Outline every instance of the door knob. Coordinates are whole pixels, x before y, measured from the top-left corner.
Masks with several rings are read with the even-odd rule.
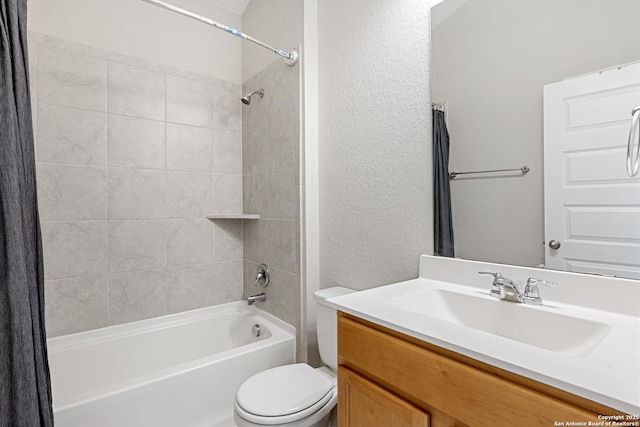
[[[550,248],[555,250],[560,248],[561,246],[561,245],[560,241],[553,239],[554,240],[550,240],[548,245]]]

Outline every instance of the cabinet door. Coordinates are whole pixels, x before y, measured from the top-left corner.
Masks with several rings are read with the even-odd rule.
[[[417,407],[343,366],[339,366],[338,375],[339,388],[338,393],[339,398],[338,411],[338,427],[429,427],[429,414]]]

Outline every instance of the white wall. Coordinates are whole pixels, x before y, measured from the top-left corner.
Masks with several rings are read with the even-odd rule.
[[[259,40],[269,45],[289,52],[303,42],[303,0],[251,0],[244,13],[242,19],[244,31],[250,36]],[[243,82],[245,82],[278,58],[276,54],[262,47],[250,42],[245,42],[243,53]]]
[[[429,8],[435,1],[413,0],[379,0],[375,2],[364,0],[323,0],[318,2],[319,155],[320,205],[320,287],[339,285],[360,289],[368,288],[416,277],[418,273],[418,256],[423,253],[432,253],[431,118],[429,91]]]
[[[457,178],[451,182],[456,255],[464,258],[531,266],[544,262],[543,185],[543,145],[542,86],[568,77],[640,59],[640,43],[630,42],[640,34],[637,19],[640,14],[640,2],[633,0],[532,0],[515,2],[507,0],[469,0],[465,5],[433,31],[432,48],[432,100],[448,104],[447,120],[451,138],[450,169],[458,171],[518,167],[528,163],[532,170],[526,175],[484,179]]]
[[[134,0],[29,0],[28,30],[78,43],[194,72],[235,83],[241,83],[242,69],[242,40],[205,24],[143,2]],[[236,28],[241,27],[241,16],[201,0],[172,0],[171,3]]]

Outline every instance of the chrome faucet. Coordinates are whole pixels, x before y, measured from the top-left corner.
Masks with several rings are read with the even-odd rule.
[[[257,271],[254,282],[254,286],[258,287],[267,288],[270,283],[270,278],[269,271],[268,267],[264,264],[260,264]],[[265,302],[267,297],[266,293],[262,292],[262,293],[250,296],[247,298],[247,302],[249,306],[250,306],[258,302]]]
[[[499,272],[478,272],[482,274],[492,275],[494,278],[490,292],[490,296],[503,300],[527,304],[542,305],[542,299],[540,296],[538,285],[544,285],[550,287],[558,287],[556,282],[542,280],[529,277],[522,293],[520,292],[517,285],[513,280],[506,278]]]
[[[247,300],[249,306],[250,306],[258,302],[262,302],[266,301],[266,295],[265,293],[261,293],[259,294],[253,295],[248,297]]]
[[[524,291],[524,302],[527,303],[537,305],[542,305],[542,299],[540,296],[538,285],[544,285],[550,287],[557,287],[558,283],[557,282],[542,280],[531,277],[529,277],[525,286]]]

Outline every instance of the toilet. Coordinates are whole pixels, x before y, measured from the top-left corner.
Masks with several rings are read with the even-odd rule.
[[[336,310],[327,306],[326,299],[357,292],[340,286],[321,290],[314,293],[314,300],[316,304],[317,330],[318,344],[322,361],[327,365],[315,369],[304,363],[292,364],[269,369],[252,376],[241,385],[236,394],[234,413],[234,421],[238,427],[280,426],[289,427],[330,427],[334,421],[334,411],[337,401],[337,325]]]

